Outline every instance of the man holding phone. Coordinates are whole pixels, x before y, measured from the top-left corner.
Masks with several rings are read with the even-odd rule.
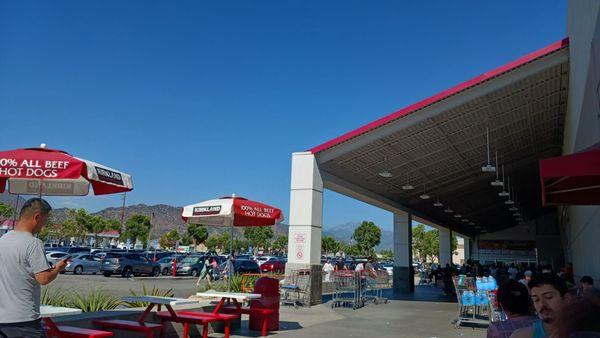
[[[32,198],[25,203],[21,210],[18,224],[14,230],[0,237],[0,337],[23,337],[30,338],[47,337],[41,325],[40,306],[41,289],[40,285],[46,285],[53,281],[66,266],[68,258],[58,262],[52,269],[47,261],[43,242],[34,236],[40,232],[48,220],[52,208],[46,201],[40,198]]]

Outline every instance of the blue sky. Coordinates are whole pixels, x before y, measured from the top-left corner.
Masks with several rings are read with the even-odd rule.
[[[288,209],[291,152],[306,150],[352,129],[565,37],[566,1],[441,1],[419,2],[383,1],[179,1],[175,3],[160,1],[0,1],[0,150],[37,145],[42,143],[134,174],[135,190],[128,195],[128,203],[182,205],[233,193]],[[328,191],[325,195],[325,225],[335,225],[350,221],[373,220],[384,228],[391,228],[391,214]],[[120,204],[118,196],[52,199],[55,206],[84,207],[92,211]]]

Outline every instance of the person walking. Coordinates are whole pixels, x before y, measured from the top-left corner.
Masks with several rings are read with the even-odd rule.
[[[210,262],[210,257],[206,256],[204,260],[202,268],[200,272],[199,277],[196,284],[197,286],[200,285],[200,281],[204,279],[206,279],[208,286],[212,285],[211,275],[210,271],[212,266]]]
[[[52,282],[67,265],[67,259],[59,261],[52,268],[48,262],[45,255],[44,243],[34,236],[42,230],[49,218],[52,208],[46,201],[40,198],[32,198],[25,202],[19,214],[19,220],[14,230],[9,232],[0,238],[0,337],[17,337],[34,338],[47,337],[42,327],[40,311],[41,285],[46,285]]]

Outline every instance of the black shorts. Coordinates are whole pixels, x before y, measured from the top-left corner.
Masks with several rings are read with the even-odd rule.
[[[16,323],[0,323],[0,338],[14,338],[18,337],[29,338],[46,338],[45,332],[41,324],[41,320],[36,320],[32,321]]]

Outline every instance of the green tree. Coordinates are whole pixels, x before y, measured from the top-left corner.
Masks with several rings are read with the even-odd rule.
[[[321,248],[323,252],[327,255],[328,254],[334,254],[339,251],[340,247],[340,244],[333,238],[329,236],[323,236],[322,239],[322,244]]]
[[[126,239],[130,239],[134,242],[137,240],[145,244],[147,242],[149,234],[151,227],[150,218],[144,215],[135,214],[126,221],[125,226],[125,230],[121,237]]]
[[[282,235],[280,235],[273,241],[272,246],[273,249],[280,252],[285,252],[287,251],[288,243],[288,236]]]
[[[0,218],[7,219],[9,219],[14,216],[14,213],[15,211],[13,207],[7,204],[0,202]]]
[[[183,233],[185,234],[181,234],[181,236],[180,241],[181,245],[188,246],[192,245],[195,247],[196,245],[194,239],[187,233]]]
[[[349,244],[347,245],[343,245],[343,249],[340,251],[343,251],[346,255],[353,256],[359,256],[363,255],[363,253],[357,244]]]
[[[187,227],[187,234],[192,240],[195,246],[196,245],[205,242],[208,237],[208,232],[205,226],[194,224],[188,224]]]
[[[274,236],[272,226],[252,226],[250,227],[246,227],[244,231],[244,236],[254,248],[255,253],[260,248],[268,248],[269,242]]]
[[[425,236],[426,236],[426,232],[424,224],[418,224],[417,226],[412,228],[412,235],[413,255],[418,257],[419,261],[427,260],[427,255],[428,257],[429,252],[427,248]]]
[[[420,224],[412,229],[413,235],[413,249],[417,256],[422,261],[430,261],[439,258],[439,231],[436,229],[425,231],[424,225]],[[453,253],[455,253],[458,245],[457,239],[455,234],[453,234],[451,242],[451,249]]]
[[[44,242],[50,239],[54,239],[59,240],[63,238],[63,231],[62,227],[54,222],[54,218],[51,213],[45,226],[43,227],[38,236],[40,240],[44,241]]]
[[[219,248],[220,240],[220,236],[216,235],[210,235],[206,240],[204,243],[208,250],[215,250]]]
[[[175,248],[175,247],[177,243],[180,239],[180,235],[177,229],[173,229],[163,234],[159,239],[159,243],[161,247],[166,248]]]
[[[383,259],[388,260],[393,259],[394,255],[392,250],[386,249],[382,249],[380,253],[382,255]]]
[[[78,242],[82,241],[85,236],[88,232],[86,227],[89,220],[89,214],[83,209],[69,209],[67,212],[67,216],[65,220],[62,225],[62,238],[75,238],[77,243]]]
[[[357,247],[361,255],[372,255],[374,252],[374,247],[380,244],[381,240],[381,232],[380,228],[376,226],[373,222],[369,221],[363,221],[359,227],[355,229],[353,237],[356,242]]]

